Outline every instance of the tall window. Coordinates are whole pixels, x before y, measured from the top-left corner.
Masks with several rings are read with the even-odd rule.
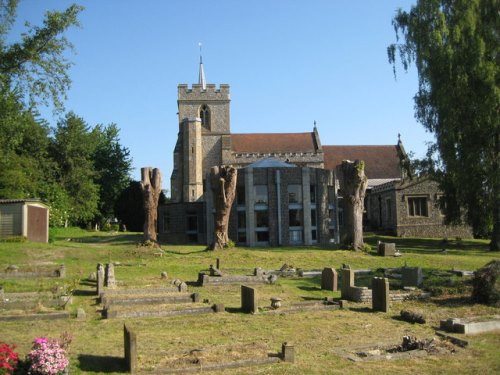
[[[245,186],[238,186],[236,191],[236,195],[237,205],[240,206],[245,205]]]
[[[412,217],[428,217],[428,209],[427,198],[425,197],[409,197],[407,198],[408,210],[408,215]]]
[[[310,202],[312,203],[316,203],[316,185],[310,185]]]
[[[200,109],[200,112],[199,117],[201,118],[201,122],[203,127],[209,130],[211,129],[210,118],[210,111],[208,106],[209,105],[203,104]]]
[[[287,186],[288,192],[288,198],[289,204],[292,203],[302,204],[302,186],[298,184],[291,184]]]
[[[267,204],[268,202],[268,192],[267,185],[256,185],[254,186],[255,190],[255,204]]]

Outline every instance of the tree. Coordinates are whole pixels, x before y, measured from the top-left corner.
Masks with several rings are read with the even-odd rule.
[[[161,171],[157,168],[143,167],[141,170],[141,180],[140,184],[143,196],[145,218],[144,225],[144,242],[152,241],[157,242],[157,222],[158,206],[161,193]]]
[[[229,166],[215,166],[211,168],[210,175],[215,211],[214,241],[210,248],[212,250],[221,249],[227,247],[229,243],[228,230],[229,219],[232,205],[236,195],[237,176],[237,172],[236,168]]]
[[[115,204],[122,191],[127,188],[131,180],[129,174],[131,170],[131,162],[130,153],[128,149],[120,145],[119,140],[119,129],[114,123],[107,126],[98,125],[93,130],[97,139],[97,144],[93,156],[94,168],[96,172],[96,177],[95,181],[99,186],[99,197],[98,214],[95,219],[98,223],[102,224],[113,217]]]
[[[94,218],[98,212],[99,192],[99,186],[95,183],[96,177],[93,159],[97,144],[97,138],[95,133],[90,132],[89,128],[83,119],[70,112],[66,117],[57,124],[52,141],[50,149],[51,155],[56,163],[56,169],[57,179],[66,192],[69,197],[71,209],[69,213],[69,220],[71,224],[82,224],[87,223]]]
[[[71,64],[65,57],[66,51],[72,49],[72,45],[63,35],[66,30],[72,26],[78,26],[77,16],[83,8],[77,5],[72,5],[63,12],[51,11],[47,12],[42,27],[27,25],[29,29],[21,35],[21,41],[7,45],[5,39],[15,19],[18,0],[0,0],[0,85],[10,87],[27,98],[31,108],[39,104],[46,105],[50,103],[58,110],[63,108],[62,99],[65,99],[66,92],[69,88],[71,81],[68,74],[68,70]]]
[[[352,249],[358,251],[363,250],[364,246],[363,235],[363,224],[362,226],[364,207],[364,201],[368,180],[364,172],[364,162],[357,160],[355,162],[344,160],[340,166],[340,194],[342,195],[344,204],[344,213],[346,232],[343,241],[349,245],[352,245]]]
[[[436,144],[432,146],[437,152],[432,171],[444,193],[443,208],[449,222],[460,222],[464,208],[466,221],[472,226],[476,235],[490,234],[491,238],[490,250],[500,250],[500,137],[499,42],[500,19],[498,11],[500,4],[498,0],[420,0],[408,12],[399,10],[393,20],[397,41],[401,36],[404,42],[392,44],[388,48],[389,62],[395,66],[398,55],[405,71],[414,63],[419,75],[419,86],[415,98],[415,111],[417,120],[429,131],[435,135]]]

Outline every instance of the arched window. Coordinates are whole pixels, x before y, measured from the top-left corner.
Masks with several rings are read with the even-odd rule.
[[[199,116],[201,119],[202,126],[207,129],[210,130],[210,110],[208,106],[209,105],[203,104],[200,109],[200,113]]]

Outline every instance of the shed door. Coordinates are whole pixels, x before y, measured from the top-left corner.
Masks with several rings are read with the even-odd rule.
[[[47,224],[47,209],[45,208],[33,206],[28,206],[28,221],[27,236],[29,241],[40,242],[48,242]]]

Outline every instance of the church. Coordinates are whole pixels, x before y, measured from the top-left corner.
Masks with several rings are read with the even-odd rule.
[[[200,57],[199,82],[188,87],[185,83],[178,85],[178,105],[179,131],[173,154],[174,163],[171,178],[171,199],[169,203],[159,208],[158,226],[160,238],[171,243],[190,243],[210,245],[213,241],[214,221],[213,197],[209,177],[211,166],[230,165],[237,168],[237,191],[229,223],[229,238],[238,245],[252,246],[310,245],[338,243],[341,238],[343,222],[342,211],[342,197],[338,197],[338,180],[334,169],[344,160],[363,160],[370,188],[403,178],[400,158],[406,155],[400,140],[394,145],[358,146],[323,145],[315,124],[312,131],[300,133],[232,133],[230,125],[230,87],[226,84],[206,84],[203,64]]]

